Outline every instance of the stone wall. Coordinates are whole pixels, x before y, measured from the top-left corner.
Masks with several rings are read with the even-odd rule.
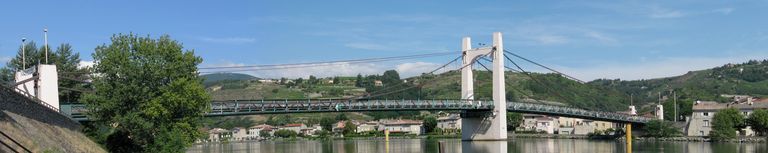
[[[16,92],[9,88],[4,86],[0,86],[0,110],[10,112],[32,119],[36,120],[40,122],[49,124],[60,127],[69,129],[75,131],[80,131],[81,126],[78,122],[73,120],[62,114],[50,106],[36,99],[32,99],[25,96]]]

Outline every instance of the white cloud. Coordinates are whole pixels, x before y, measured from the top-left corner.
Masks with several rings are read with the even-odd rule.
[[[725,14],[723,15],[727,15],[733,12],[734,10],[734,8],[721,8],[713,10],[713,12]]]
[[[237,37],[229,37],[219,38],[205,37],[201,37],[198,39],[204,42],[215,43],[233,43],[237,44],[248,43],[253,43],[257,41],[255,38]]]
[[[748,55],[728,57],[719,58],[709,57],[682,57],[668,58],[652,61],[648,61],[637,63],[615,63],[607,62],[592,67],[574,68],[572,67],[556,66],[558,70],[561,70],[565,73],[586,81],[603,78],[613,79],[618,78],[625,80],[649,79],[675,76],[682,75],[690,71],[702,70],[724,65],[728,63],[742,63],[752,59],[764,59],[768,58],[768,54],[761,55]]]
[[[91,67],[96,63],[93,61],[80,61],[80,64],[79,62],[77,67],[80,68]]]
[[[395,69],[399,73],[401,77],[407,77],[421,75],[422,73],[426,73],[435,69],[440,66],[440,65],[436,63],[420,62],[413,62],[411,63],[405,63],[397,65]]]

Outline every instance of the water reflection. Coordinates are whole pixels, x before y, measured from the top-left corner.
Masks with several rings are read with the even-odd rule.
[[[535,152],[548,153],[552,152],[573,153],[589,152],[594,153],[605,153],[624,152],[625,145],[618,141],[609,141],[574,139],[514,139],[507,141],[463,141],[456,139],[394,139],[389,142],[382,140],[345,140],[323,141],[293,141],[275,142],[271,141],[265,142],[237,142],[214,144],[198,144],[189,148],[188,152],[195,153],[240,152],[247,153],[251,152],[270,153],[297,152],[302,153],[407,153],[438,152],[440,140],[444,142],[446,153],[483,153],[488,152],[496,153],[500,152],[519,153]],[[703,153],[737,152],[739,153],[768,152],[768,146],[764,143],[719,143],[697,142],[633,142],[633,153],[678,153],[682,152]]]

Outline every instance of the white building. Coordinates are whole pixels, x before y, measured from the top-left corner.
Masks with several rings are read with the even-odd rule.
[[[262,132],[266,132],[272,135],[272,130],[274,127],[269,125],[263,124],[262,125],[258,125],[248,128],[248,131],[247,136],[249,140],[253,140],[261,138],[261,134]]]
[[[209,135],[209,141],[212,142],[218,142],[230,139],[232,134],[229,130],[219,128],[215,128],[208,131]]]
[[[720,103],[712,101],[696,101],[693,105],[692,110],[692,114],[691,118],[688,122],[688,127],[686,133],[687,136],[709,136],[710,132],[712,129],[714,116],[719,110],[727,108],[735,108],[739,110],[745,118],[751,115],[752,111],[756,109],[768,109],[768,99],[757,100],[750,98],[746,102],[738,103]],[[749,126],[745,128],[738,131],[739,135],[746,136],[754,136],[755,134]]]
[[[379,131],[379,129],[380,123],[376,121],[370,121],[368,122],[362,123],[358,125],[357,126],[357,132],[364,132],[375,131]]]
[[[413,134],[418,135],[422,134],[423,129],[422,122],[423,121],[413,120],[388,120],[383,123],[384,127],[384,129],[390,131],[390,133],[398,133]]]
[[[610,122],[589,120],[576,118],[564,117],[553,117],[541,115],[529,114],[523,114],[524,119],[522,125],[516,130],[521,131],[530,131],[543,132],[549,134],[566,134],[585,135],[589,133],[595,132],[597,130],[604,131],[608,129],[615,128],[617,124]]]
[[[461,118],[459,114],[450,114],[450,115],[442,117],[437,118],[438,122],[437,127],[444,130],[456,130],[461,129]]]
[[[536,119],[535,130],[537,131],[544,132],[548,134],[554,134],[555,128],[555,120],[552,118],[547,116],[543,116],[541,117],[537,117]]]
[[[247,140],[248,134],[248,130],[245,128],[240,127],[236,127],[231,130],[232,136],[232,140],[235,141],[240,141]]]
[[[301,130],[306,128],[308,127],[304,124],[299,123],[295,124],[287,124],[284,126],[280,128],[283,129],[291,130],[297,133],[297,134],[302,132],[301,131]]]

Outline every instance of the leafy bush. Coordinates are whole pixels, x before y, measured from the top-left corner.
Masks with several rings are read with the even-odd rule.
[[[298,134],[294,131],[286,129],[281,129],[276,131],[275,130],[274,135],[277,137],[286,138],[290,138],[298,136],[296,135]]]

